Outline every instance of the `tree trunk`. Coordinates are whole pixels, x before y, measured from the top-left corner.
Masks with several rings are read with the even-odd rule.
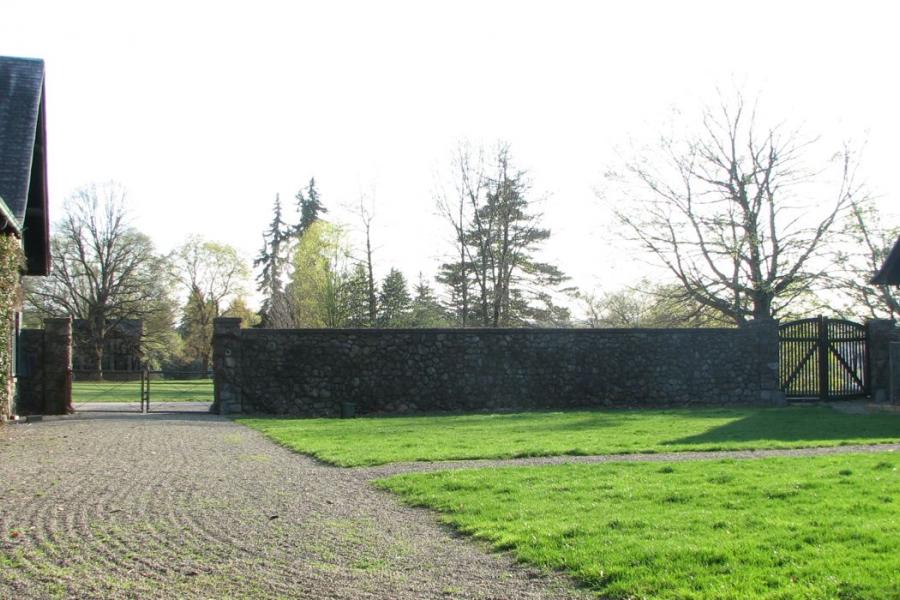
[[[90,334],[91,344],[95,362],[91,371],[88,375],[89,379],[99,381],[103,379],[103,361],[104,349],[105,327],[105,317],[101,314],[97,314],[90,321]]]
[[[772,311],[772,304],[773,298],[771,293],[767,292],[755,292],[753,300],[753,316],[754,320],[764,320],[773,318]]]
[[[377,319],[377,306],[374,281],[372,254],[369,228],[367,225],[366,232],[367,273],[367,286],[369,323],[369,327],[374,327]]]

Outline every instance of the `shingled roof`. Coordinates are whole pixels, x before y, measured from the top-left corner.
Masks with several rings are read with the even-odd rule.
[[[46,135],[45,127],[44,62],[38,59],[0,57],[0,229],[10,228],[22,236],[27,263],[27,275],[43,275],[49,273],[49,222],[47,208]]]
[[[885,285],[900,285],[900,238],[898,238],[891,251],[887,257],[882,267],[872,280],[872,284]]]

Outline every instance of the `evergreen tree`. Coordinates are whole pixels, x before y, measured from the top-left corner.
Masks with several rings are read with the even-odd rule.
[[[469,265],[462,262],[442,263],[435,280],[447,289],[449,297],[446,303],[446,311],[459,327],[465,327],[467,323],[476,322],[477,318],[471,302],[472,296],[472,291],[475,287],[475,283],[471,275],[471,270]]]
[[[228,307],[224,312],[222,316],[226,317],[241,318],[241,328],[248,328],[255,327],[260,324],[260,318],[259,314],[253,311],[247,304],[246,299],[242,296],[236,296],[231,302]]]
[[[374,325],[370,317],[369,308],[369,280],[366,265],[362,263],[357,263],[346,281],[346,289],[344,297],[346,303],[347,327],[368,328]]]
[[[304,194],[304,190],[299,190],[295,196],[299,218],[299,222],[294,229],[294,234],[297,238],[301,237],[314,222],[321,218],[321,215],[328,212],[326,208],[322,205],[319,192],[316,188],[314,178],[311,178]]]
[[[462,192],[459,216],[451,215],[460,245],[460,261],[443,265],[438,280],[449,287],[453,312],[460,323],[476,323],[484,327],[537,326],[568,320],[565,311],[552,303],[552,292],[567,292],[559,286],[568,278],[556,266],[535,260],[540,247],[550,236],[550,230],[540,226],[541,215],[535,213],[530,198],[530,187],[526,172],[513,168],[509,147],[502,144],[497,151],[493,165],[494,175],[488,175],[479,162],[461,162],[459,188]]]
[[[263,327],[279,327],[278,308],[283,303],[284,297],[283,280],[284,270],[289,252],[289,228],[283,220],[282,208],[279,195],[276,194],[273,210],[273,218],[267,230],[263,235],[263,245],[252,266],[261,269],[257,279],[257,289],[263,296],[260,312]]]
[[[402,327],[408,325],[411,305],[411,299],[405,278],[399,270],[392,268],[382,283],[379,297],[378,324],[382,327]]]
[[[409,321],[410,327],[432,328],[449,327],[449,321],[448,316],[436,297],[433,290],[420,273],[419,281],[414,290],[415,295],[411,303],[411,312]]]

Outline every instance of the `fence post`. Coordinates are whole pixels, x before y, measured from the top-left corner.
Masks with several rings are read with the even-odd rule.
[[[817,316],[818,343],[818,361],[819,399],[825,401],[829,399],[830,393],[830,381],[829,366],[830,362],[829,351],[828,326],[828,319],[821,315]]]
[[[214,319],[213,352],[214,402],[211,411],[223,415],[243,412],[243,406],[241,390],[241,369],[240,318],[227,318],[223,317]]]

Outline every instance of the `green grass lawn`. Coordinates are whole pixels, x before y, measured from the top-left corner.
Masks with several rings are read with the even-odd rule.
[[[394,462],[562,455],[582,455],[737,449],[789,448],[900,441],[900,415],[847,415],[826,407],[791,407],[775,409],[733,409],[548,412],[490,415],[434,416],[327,419],[241,418],[238,422],[259,430],[275,441],[290,448],[339,466],[363,466]]]
[[[97,402],[129,402],[140,403],[140,381],[123,382],[109,381],[77,381],[72,383],[72,403]],[[178,401],[193,402],[213,402],[213,383],[211,379],[186,380],[168,380],[160,379],[150,381],[151,391],[151,402],[174,402]]]
[[[488,541],[496,549],[511,551],[518,559],[542,567],[563,570],[606,598],[712,598],[897,599],[900,591],[900,456],[885,454],[672,463],[626,463],[464,470],[395,476],[377,484],[400,495],[410,504],[440,510],[442,520],[463,532]]]

